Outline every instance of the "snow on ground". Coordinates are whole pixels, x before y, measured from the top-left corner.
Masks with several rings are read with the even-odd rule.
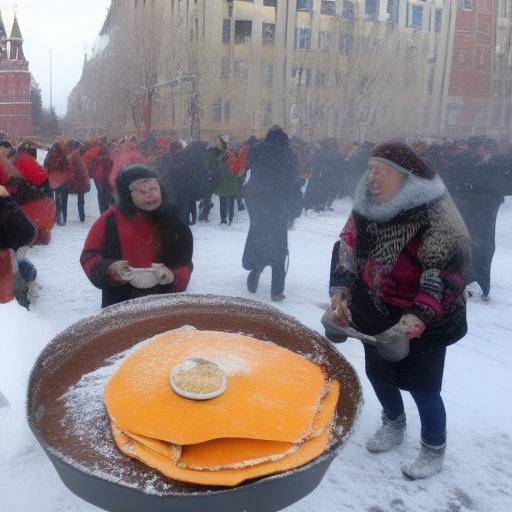
[[[399,462],[415,456],[418,449],[419,421],[413,401],[407,395],[405,400],[408,416],[408,435],[404,444],[393,452],[375,456],[367,452],[363,444],[380,423],[380,409],[364,373],[363,351],[360,342],[353,339],[337,347],[355,367],[364,388],[365,404],[356,430],[318,488],[302,501],[288,508],[288,512],[364,511],[369,512],[509,512],[512,508],[512,411],[510,393],[512,389],[511,321],[512,255],[512,201],[508,201],[500,210],[497,226],[497,252],[494,260],[492,298],[489,304],[475,298],[469,304],[470,332],[466,338],[448,350],[445,374],[444,396],[448,414],[448,448],[444,472],[427,481],[409,482],[401,476]],[[75,196],[70,198],[68,226],[55,228],[51,245],[32,249],[31,256],[38,269],[42,288],[38,302],[27,312],[14,303],[0,307],[1,338],[0,388],[13,405],[0,420],[0,512],[89,512],[98,510],[72,494],[64,486],[28,428],[24,416],[24,399],[28,373],[39,352],[54,335],[74,322],[99,310],[100,292],[87,281],[78,262],[84,239],[97,211],[94,194],[86,195],[88,217],[85,224],[79,224]],[[320,332],[322,308],[328,303],[327,288],[331,248],[350,210],[350,202],[337,201],[334,212],[304,216],[297,220],[289,236],[291,258],[285,293],[288,298],[277,306]],[[232,227],[219,226],[217,204],[210,223],[195,226],[195,269],[189,291],[255,298],[245,288],[246,272],[240,267],[248,221],[247,212],[237,213]],[[263,274],[255,299],[270,302],[270,271]]]

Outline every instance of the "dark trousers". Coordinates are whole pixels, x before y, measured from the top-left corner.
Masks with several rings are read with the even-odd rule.
[[[472,265],[470,282],[476,281],[482,289],[483,294],[488,295],[490,291],[491,267],[495,249],[494,243],[491,245],[482,245],[472,244]]]
[[[446,441],[446,413],[443,401],[440,393],[446,348],[442,346],[432,348],[424,353],[417,351],[398,363],[391,363],[380,358],[375,347],[365,344],[365,359],[366,373],[387,418],[394,420],[404,413],[404,406],[398,383],[400,379],[400,373],[408,370],[407,360],[410,356],[413,360],[410,368],[414,373],[423,360],[425,366],[422,370],[429,374],[425,387],[420,378],[415,386],[408,388],[417,406],[421,424],[421,436],[423,441],[432,446],[443,446]]]
[[[188,210],[186,215],[188,224],[192,225],[196,224],[197,220],[197,204],[195,200],[191,200],[188,206]]]
[[[56,220],[59,225],[65,225],[67,221],[67,217],[68,199],[69,191],[66,185],[62,185],[53,191],[54,196],[54,200],[56,208]]]
[[[79,218],[81,222],[85,222],[85,194],[83,193],[78,193],[78,200],[77,205],[78,203],[78,208]]]
[[[209,213],[212,207],[213,207],[213,203],[211,201],[211,194],[207,194],[202,198],[200,202],[200,206],[199,221],[208,221]]]
[[[271,265],[272,274],[271,281],[271,296],[277,296],[283,293],[285,285],[286,269],[286,258],[281,261]],[[263,272],[264,268],[256,268],[252,270],[259,273]]]
[[[234,211],[235,197],[220,197],[220,210],[221,222],[224,223],[229,219],[229,224],[231,224],[233,220],[234,216]]]
[[[100,185],[96,184],[98,196],[98,205],[100,213],[101,214],[108,210],[109,206],[110,208],[111,200],[108,186],[104,185]]]

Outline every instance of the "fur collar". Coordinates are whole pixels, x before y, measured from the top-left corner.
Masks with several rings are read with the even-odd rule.
[[[374,201],[367,181],[368,172],[366,172],[359,183],[355,194],[353,207],[354,211],[369,220],[379,222],[386,222],[392,219],[402,212],[427,204],[439,198],[446,192],[446,188],[440,176],[436,174],[434,178],[429,180],[412,175],[404,183],[398,195],[388,202],[383,204],[379,204]]]

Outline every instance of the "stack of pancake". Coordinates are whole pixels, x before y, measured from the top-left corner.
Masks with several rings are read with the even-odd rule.
[[[329,445],[332,424],[339,395],[339,382],[327,380],[320,367],[297,354],[274,344],[242,335],[215,331],[203,331],[187,328],[170,331],[157,336],[126,359],[107,385],[104,399],[111,421],[114,440],[121,451],[175,480],[211,486],[235,486],[246,480],[293,469],[303,465],[321,454]],[[223,394],[210,400],[199,401],[181,397],[172,389],[169,380],[172,369],[187,359],[199,358],[216,363],[228,377],[228,386]]]

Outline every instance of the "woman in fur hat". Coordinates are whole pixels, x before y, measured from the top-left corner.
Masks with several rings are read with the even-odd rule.
[[[368,170],[361,181],[355,195],[353,210],[333,251],[330,290],[333,321],[342,326],[350,326],[365,334],[373,336],[389,332],[410,343],[409,355],[398,362],[385,360],[375,345],[364,344],[366,373],[382,406],[382,425],[367,443],[367,449],[373,453],[385,452],[401,444],[404,438],[406,420],[400,389],[409,391],[416,403],[421,421],[421,449],[416,461],[402,465],[402,473],[412,479],[425,478],[441,471],[446,444],[446,411],[440,394],[447,346],[461,339],[467,332],[465,300],[463,294],[470,257],[470,244],[466,227],[442,181],[435,171],[408,146],[399,142],[388,142],[375,147],[370,154]]]
[[[182,292],[187,288],[192,272],[193,237],[189,227],[182,222],[178,208],[168,203],[160,185],[158,173],[140,163],[125,168],[116,178],[116,187],[119,203],[101,215],[91,228],[85,243],[80,262],[91,283],[102,290],[102,307],[145,295]],[[154,268],[154,283],[143,284],[137,283],[137,268]]]

